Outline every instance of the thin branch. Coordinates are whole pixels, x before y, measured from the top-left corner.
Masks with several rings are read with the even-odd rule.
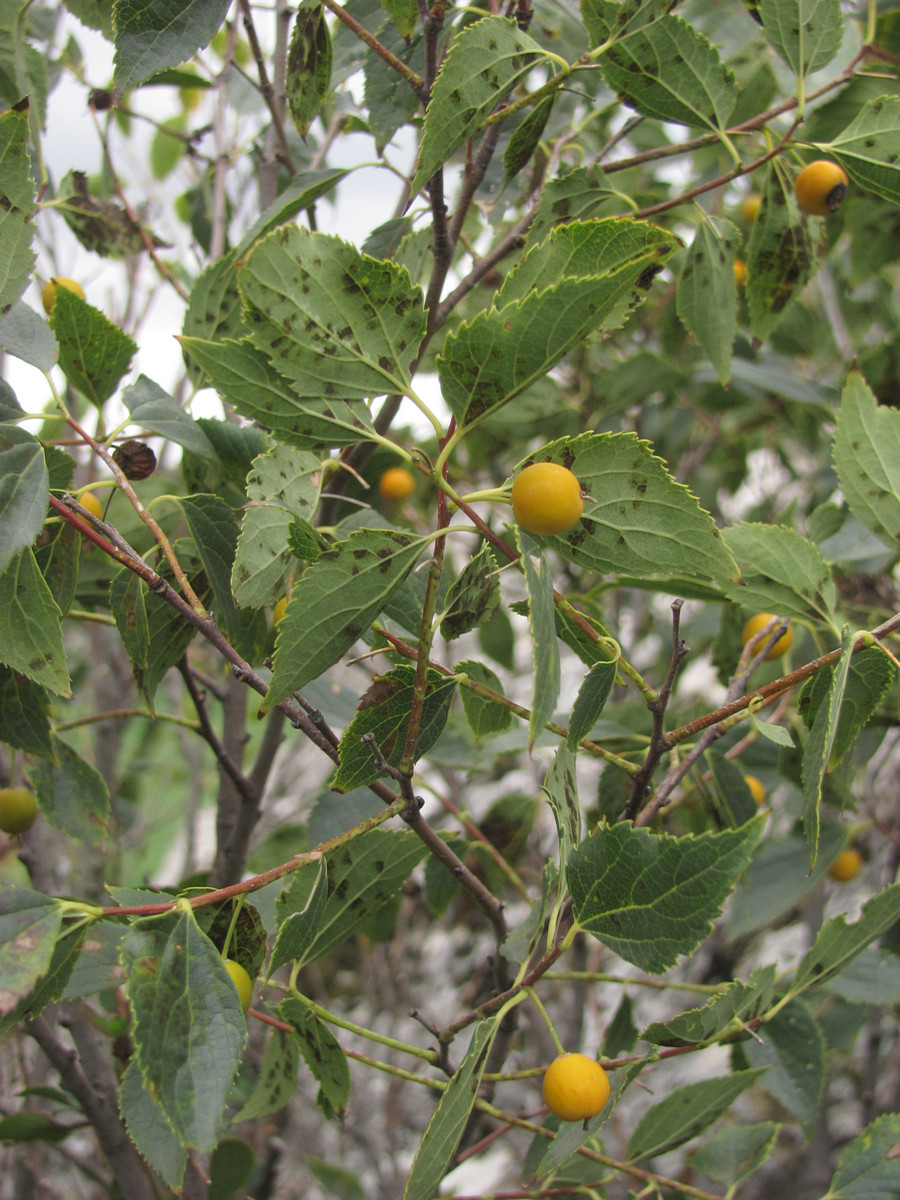
[[[265,64],[265,58],[257,36],[251,9],[250,0],[239,0],[239,6],[248,40],[257,68],[259,79],[259,88],[271,116],[279,149],[279,154],[288,172],[293,176],[296,171],[286,134],[281,110]]]
[[[385,46],[334,0],[322,0],[325,6],[362,41],[410,84],[417,96],[421,97],[423,93],[423,79]],[[250,1],[242,0],[242,5]]]

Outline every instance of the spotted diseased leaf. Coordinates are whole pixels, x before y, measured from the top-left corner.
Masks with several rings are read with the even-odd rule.
[[[513,718],[510,708],[463,684],[460,689],[460,696],[466,719],[476,739],[480,739],[503,731],[509,727]],[[463,660],[455,665],[455,673],[465,673],[472,682],[487,688],[499,696],[503,695],[502,682],[493,670],[479,660]]]
[[[100,311],[68,289],[59,287],[49,321],[59,344],[59,364],[70,383],[98,408],[115,392],[137,349],[136,343]]]
[[[609,0],[581,0],[581,14],[589,35],[591,48],[595,49],[605,42],[611,43],[635,33],[659,20],[676,7],[677,0],[620,0],[616,2]]]
[[[286,81],[286,95],[291,116],[300,135],[305,138],[312,120],[318,113],[329,90],[333,59],[331,39],[324,13],[324,7],[320,0],[306,0],[298,7],[288,54]]]
[[[776,1122],[762,1122],[754,1125],[730,1125],[719,1129],[704,1139],[700,1147],[691,1154],[690,1163],[695,1169],[725,1184],[734,1185],[746,1178],[766,1162],[774,1149],[780,1128]]]
[[[71,696],[70,682],[62,636],[60,610],[37,564],[33,550],[28,548],[15,555],[0,576],[0,626],[3,636],[0,646],[0,659],[6,666],[55,693],[66,696]]]
[[[37,981],[49,970],[62,920],[61,908],[57,900],[33,891],[8,885],[0,889],[0,1019],[15,1010],[20,1001],[31,993]]]
[[[802,219],[797,205],[792,182],[781,163],[774,159],[768,166],[759,216],[754,221],[747,249],[747,279],[746,288],[751,330],[755,337],[765,341],[777,326],[787,308],[798,296],[817,268],[822,252],[822,242],[813,240],[810,222]]]
[[[485,120],[518,83],[523,81],[544,54],[542,47],[528,35],[521,32],[514,21],[493,15],[462,29],[454,40],[437,77],[426,113],[424,130],[415,177],[410,192],[414,197],[458,148],[482,126]]]
[[[824,1082],[826,1045],[821,1029],[803,1002],[793,999],[762,1026],[762,1040],[751,1039],[744,1049],[751,1066],[770,1068],[760,1081],[762,1087],[781,1104],[802,1127],[808,1139],[814,1134]]]
[[[412,285],[407,271],[393,263],[371,258],[337,237],[309,231],[294,225],[274,230],[254,246],[238,269],[239,284],[247,306],[244,316],[255,343],[302,398],[328,401],[361,399],[388,393],[405,394],[410,386],[410,370],[426,328],[421,289]]]
[[[887,1113],[872,1122],[844,1148],[825,1200],[894,1200],[900,1192],[900,1157],[895,1153],[900,1137],[900,1113]]]
[[[375,677],[371,686],[361,699],[356,714],[344,734],[339,747],[340,762],[331,782],[332,791],[345,792],[368,785],[385,773],[377,766],[369,738],[374,738],[374,745],[389,766],[398,766],[404,756],[406,733],[414,701],[416,668],[409,665],[400,665],[388,674]],[[440,735],[446,723],[450,704],[456,692],[456,681],[435,670],[428,669],[420,728],[415,751],[416,759],[424,757]]]
[[[863,190],[872,192],[895,204],[900,204],[900,182],[898,178],[897,163],[900,152],[900,97],[885,95],[870,101],[860,110],[853,120],[832,143],[818,147],[835,157],[855,185]]]
[[[610,220],[575,222],[555,228],[543,242],[537,244],[507,276],[489,308],[449,333],[437,361],[444,397],[458,422],[471,426],[509,402],[542,377],[591,332],[616,330],[645,298],[654,277],[678,243],[670,233],[644,222]]]
[[[325,1022],[299,1000],[288,998],[282,1002],[278,1009],[279,1015],[293,1027],[296,1043],[310,1071],[320,1087],[318,1102],[328,1116],[343,1117],[350,1090],[350,1077],[346,1056]]]
[[[895,883],[879,892],[864,904],[860,918],[848,925],[843,913],[831,918],[821,928],[813,945],[802,960],[790,988],[790,993],[795,996],[837,974],[867,946],[895,923],[900,902],[900,884]]]
[[[3,715],[3,740],[9,745],[33,755],[53,761],[55,756],[49,719],[50,701],[46,690],[20,674],[0,665],[0,711]]]
[[[803,799],[803,826],[810,854],[810,867],[815,867],[819,845],[820,821],[819,809],[822,796],[822,783],[831,758],[836,737],[852,660],[852,635],[847,634],[842,641],[842,655],[829,679],[828,695],[819,704],[803,753],[801,768]]]
[[[830,627],[834,626],[834,611],[837,595],[830,568],[815,544],[788,527],[744,521],[725,530],[725,539],[741,570],[741,584],[725,584],[729,598],[748,611],[773,612],[779,616],[806,619],[813,616]]]
[[[428,540],[390,531],[360,530],[323,553],[315,563],[310,564],[292,591],[291,600],[278,628],[273,676],[264,703],[267,710],[330,668],[364,634],[415,565]]]
[[[579,844],[568,860],[567,879],[578,923],[616,953],[646,971],[661,972],[672,966],[680,956],[690,953],[711,930],[713,922],[738,877],[743,873],[763,832],[765,817],[757,817],[737,830],[673,837],[621,822],[612,826],[602,825]]]
[[[644,115],[697,128],[724,129],[737,98],[734,77],[721,60],[715,47],[688,23],[673,15],[664,15],[657,21],[617,38],[599,59],[601,69],[608,84],[624,102]]]
[[[759,0],[758,11],[768,42],[799,79],[827,65],[840,50],[843,36],[843,16],[839,0]]]
[[[531,158],[539,143],[556,101],[556,95],[550,95],[541,100],[515,130],[504,153],[503,159],[506,181],[507,183],[521,171]]]
[[[109,817],[109,790],[102,776],[70,746],[54,735],[53,739],[54,759],[34,764],[28,768],[28,776],[41,805],[41,811],[48,821],[71,836],[95,845],[103,842]]]
[[[852,746],[861,731],[877,710],[886,691],[895,676],[893,664],[880,647],[872,646],[860,650],[852,655],[827,770],[833,770]],[[797,708],[808,727],[812,727],[821,704],[829,701],[834,678],[834,669],[829,667],[819,672],[804,685]]]
[[[0,425],[0,571],[5,570],[16,555],[32,545],[42,528],[47,512],[49,477],[43,449],[39,441],[25,430],[16,425]]]
[[[654,1044],[671,1047],[690,1046],[713,1040],[729,1029],[738,1029],[741,1023],[763,1015],[774,997],[776,969],[770,965],[752,972],[746,983],[735,981],[727,984],[722,992],[710,998],[704,1006],[688,1010],[664,1022],[653,1023],[641,1032],[641,1038]]]
[[[107,258],[117,260],[141,253],[146,249],[145,236],[156,246],[162,248],[165,244],[140,226],[128,212],[116,202],[91,195],[87,174],[77,171],[70,171],[60,181],[54,206],[59,211],[75,236],[86,249]]]
[[[475,628],[495,610],[500,600],[499,577],[496,561],[490,548],[486,544],[468,562],[462,571],[449,588],[444,606],[444,615],[440,627],[442,635],[446,640],[450,641]]]
[[[33,181],[31,175],[28,149],[29,125],[27,116],[11,110],[0,115],[0,229],[0,243],[3,247],[3,254],[0,258],[0,315],[5,314],[18,299],[28,282],[35,262],[35,256],[30,247],[36,229],[32,219],[35,210]]]
[[[416,0],[381,0],[383,9],[387,12],[400,35],[406,39],[410,39],[416,30],[419,14],[419,8]]]
[[[299,1058],[299,1050],[297,1040],[293,1034],[281,1029],[273,1028],[266,1045],[253,1090],[243,1107],[236,1114],[232,1121],[236,1124],[280,1111],[289,1101],[296,1090]]]
[[[130,1136],[139,1152],[173,1191],[180,1192],[189,1153],[181,1143],[165,1113],[149,1089],[145,1086],[138,1063],[132,1057],[119,1083],[119,1105],[120,1113]]]
[[[611,204],[621,205],[621,198],[607,181],[601,166],[576,168],[557,178],[550,180],[543,186],[537,212],[529,228],[526,245],[529,249],[544,239],[554,226],[575,221],[581,221],[602,215],[604,206]]]

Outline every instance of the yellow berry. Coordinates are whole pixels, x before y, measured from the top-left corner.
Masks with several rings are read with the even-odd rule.
[[[751,775],[745,775],[744,780],[755,802],[758,806],[764,803],[766,796],[766,792],[764,787],[760,780],[756,777]]]
[[[755,221],[761,209],[762,202],[762,198],[760,194],[754,192],[745,197],[740,206],[740,215],[746,223],[751,224]]]
[[[275,626],[283,619],[287,606],[289,597],[286,594],[277,601],[273,609],[273,619]]]
[[[742,259],[736,258],[733,263],[733,271],[736,284],[740,286],[746,282],[747,276],[747,267],[746,262]]]
[[[795,194],[799,207],[808,214],[820,216],[827,216],[837,211],[846,193],[848,181],[847,176],[840,166],[827,160],[818,160],[809,164],[801,170],[795,181]]]
[[[78,497],[79,503],[98,520],[101,520],[103,516],[103,508],[101,503],[97,496],[92,492],[85,492]]]
[[[55,305],[57,288],[62,287],[72,292],[81,298],[85,299],[85,294],[80,284],[75,280],[65,277],[53,277],[44,287],[42,291],[42,303],[46,312],[50,315]]]
[[[246,1015],[251,1003],[253,990],[253,982],[244,967],[234,960],[224,959],[223,964],[235,987],[243,1010]]]
[[[23,787],[0,787],[0,830],[8,834],[20,834],[31,828],[35,821],[39,810],[37,799],[31,791]]]
[[[745,625],[742,635],[744,646],[771,621],[775,619],[774,613],[758,613],[749,619]],[[775,659],[785,654],[792,643],[792,631],[789,624],[785,631],[775,642],[765,655],[766,661]],[[756,648],[757,653],[762,647],[761,642]],[[778,627],[773,626],[773,633]]]
[[[548,536],[565,532],[577,523],[583,511],[584,501],[580,483],[573,473],[565,467],[552,462],[539,462],[526,467],[513,480],[511,495],[514,519],[521,528],[540,536]]]
[[[380,478],[378,486],[379,493],[382,499],[393,502],[399,502],[408,499],[415,491],[415,478],[407,469],[399,467],[393,467],[384,472]]]
[[[839,853],[828,868],[827,873],[830,878],[838,882],[849,882],[858,874],[862,864],[862,857],[859,851],[852,847],[843,850]]]
[[[578,1121],[593,1117],[601,1111],[609,1098],[610,1086],[608,1077],[602,1066],[595,1060],[579,1053],[570,1053],[559,1056],[548,1068],[544,1076],[542,1088],[544,1101],[553,1114],[565,1121]]]

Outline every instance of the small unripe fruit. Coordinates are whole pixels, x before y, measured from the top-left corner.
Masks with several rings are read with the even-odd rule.
[[[75,280],[65,277],[53,277],[44,287],[42,291],[42,303],[46,312],[50,314],[55,306],[57,288],[62,287],[74,293],[82,299],[86,296],[80,284]]]
[[[559,1056],[548,1068],[544,1076],[542,1087],[544,1101],[553,1114],[565,1121],[575,1121],[587,1119],[596,1115],[603,1109],[609,1097],[610,1087],[608,1076],[602,1066],[595,1060],[579,1053],[570,1053]]]
[[[755,221],[761,209],[762,201],[762,196],[758,193],[750,193],[742,202],[739,210],[741,216],[746,223],[751,224]]]
[[[573,473],[565,467],[552,462],[539,462],[526,467],[517,475],[512,485],[511,496],[514,519],[521,528],[539,536],[549,536],[566,532],[578,522],[584,507],[581,485]]]
[[[760,780],[756,777],[751,775],[745,775],[744,780],[755,802],[758,806],[764,803],[766,796],[766,792],[764,787]]]
[[[96,519],[101,520],[103,516],[103,510],[101,502],[95,494],[91,492],[85,492],[77,498],[82,507],[92,514]]]
[[[409,498],[415,491],[415,478],[407,469],[399,467],[393,467],[384,472],[380,478],[378,486],[379,494],[383,500],[394,502],[401,502]]]
[[[745,625],[742,635],[744,646],[771,621],[775,619],[775,615],[768,613],[759,613],[750,618]],[[765,661],[773,660],[785,654],[792,643],[792,631],[789,624],[784,633],[778,638],[765,655]],[[756,648],[758,652],[761,647],[760,643]],[[771,631],[774,632],[777,626]]]
[[[862,857],[859,851],[851,847],[841,851],[832,862],[827,871],[828,876],[833,880],[839,882],[849,882],[858,874],[862,864]]]
[[[246,1014],[250,1006],[253,992],[253,982],[244,967],[233,959],[223,959],[223,964],[237,991],[243,1012]]]
[[[825,160],[818,160],[809,164],[801,170],[795,181],[795,193],[799,208],[810,215],[827,216],[837,211],[846,193],[848,181],[845,173],[838,164]]]
[[[38,802],[34,794],[25,787],[0,787],[0,830],[11,835],[21,834],[31,828],[35,821],[39,810]]]

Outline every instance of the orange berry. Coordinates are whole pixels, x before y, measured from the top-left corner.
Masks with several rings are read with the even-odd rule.
[[[42,291],[42,303],[46,312],[50,315],[55,305],[57,288],[62,287],[78,295],[81,299],[85,299],[85,294],[80,284],[75,280],[65,277],[53,277],[44,287]]]
[[[608,1077],[604,1069],[596,1060],[579,1053],[562,1054],[548,1067],[543,1079],[542,1089],[544,1101],[553,1114],[566,1121],[576,1121],[593,1117],[601,1111],[609,1098],[610,1086]]]
[[[552,462],[539,462],[526,467],[517,475],[512,485],[511,496],[514,519],[520,527],[533,534],[547,536],[566,532],[578,522],[584,507],[581,485],[573,473],[565,467]]]
[[[747,195],[740,205],[740,215],[746,223],[751,224],[755,221],[761,209],[762,202],[762,198],[760,194],[755,192]]]
[[[751,775],[745,775],[744,780],[755,802],[758,806],[764,803],[766,796],[766,792],[764,787],[760,780],[756,777]]]
[[[276,626],[281,621],[285,614],[289,598],[287,595],[280,598],[276,603],[273,609],[273,621]]]
[[[98,520],[102,520],[103,514],[103,508],[101,503],[97,496],[92,492],[86,492],[77,497],[79,503]]]
[[[827,870],[827,874],[832,880],[843,883],[851,881],[858,874],[862,864],[862,857],[859,851],[852,847],[840,851]]]
[[[750,618],[745,625],[742,635],[744,646],[771,621],[775,619],[775,615],[770,613],[759,613]],[[785,632],[776,641],[765,655],[765,661],[776,659],[786,653],[792,642],[792,631],[789,624]],[[757,645],[757,652],[761,649],[761,645]]]
[[[736,258],[733,263],[733,271],[736,284],[740,286],[746,282],[747,276],[747,267],[746,262],[742,259]]]
[[[827,216],[837,211],[846,193],[848,182],[847,176],[840,166],[827,160],[816,160],[802,169],[795,180],[795,193],[799,207],[808,214],[820,216]]]
[[[384,472],[380,478],[378,486],[379,494],[384,501],[399,502],[406,500],[414,493],[416,484],[414,476],[406,468],[394,467]]]

